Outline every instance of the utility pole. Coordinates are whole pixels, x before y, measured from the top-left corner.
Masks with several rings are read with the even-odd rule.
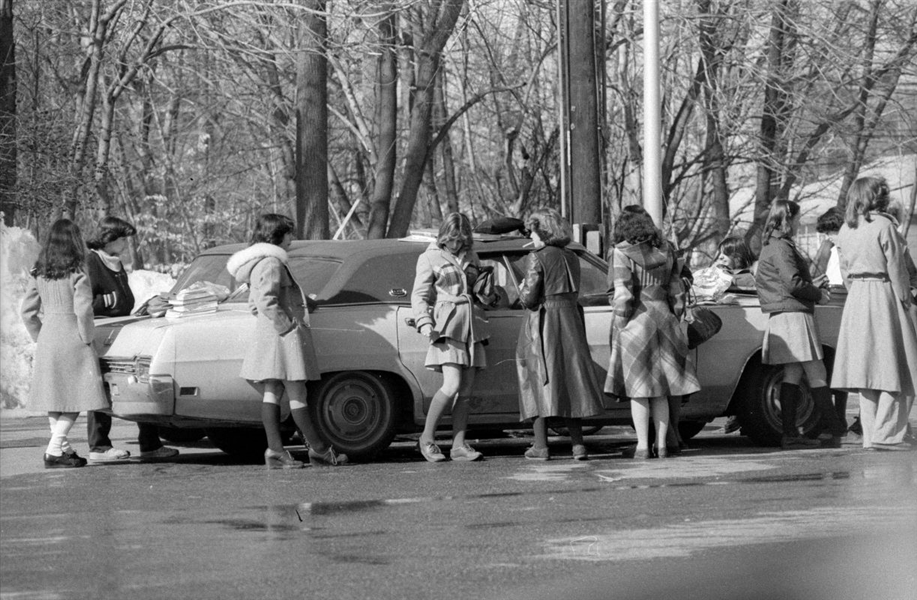
[[[663,223],[661,156],[661,109],[659,75],[659,35],[658,0],[644,0],[644,150],[643,193],[643,205],[654,221],[657,227],[662,229]]]
[[[599,75],[604,73],[604,27],[597,28],[604,20],[604,0],[557,0],[558,36],[560,88],[561,211],[573,225],[576,239],[597,254],[601,254],[602,190],[602,133],[600,124],[604,121],[604,77]]]

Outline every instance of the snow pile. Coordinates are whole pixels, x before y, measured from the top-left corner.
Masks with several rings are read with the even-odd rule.
[[[30,271],[36,260],[41,247],[30,231],[14,227],[7,227],[0,222],[0,367],[0,409],[5,417],[26,413],[28,393],[31,382],[32,363],[35,347],[20,318],[19,308],[26,289]],[[167,274],[144,270],[129,273],[129,283],[136,300],[135,308],[154,295],[172,288],[175,280]]]

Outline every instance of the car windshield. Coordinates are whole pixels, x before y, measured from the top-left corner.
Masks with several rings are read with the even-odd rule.
[[[234,302],[244,302],[248,300],[247,286],[241,286],[228,272],[225,266],[230,256],[215,254],[199,256],[182,272],[173,288],[173,293],[199,282],[209,282],[228,288],[231,294],[227,301]],[[294,279],[303,286],[304,290],[310,294],[318,294],[320,299],[320,292],[326,285],[340,266],[340,262],[328,259],[316,258],[305,259],[294,257],[291,268]]]

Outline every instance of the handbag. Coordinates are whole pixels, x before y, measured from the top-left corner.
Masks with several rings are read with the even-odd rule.
[[[687,325],[688,349],[694,349],[711,338],[722,329],[722,319],[713,311],[703,306],[693,305],[687,308],[685,318]]]

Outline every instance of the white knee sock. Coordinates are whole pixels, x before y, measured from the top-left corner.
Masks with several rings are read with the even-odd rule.
[[[65,448],[72,449],[67,438],[67,436],[75,421],[75,414],[68,413],[60,414],[53,423],[51,437],[47,448],[46,453],[52,456],[62,456]],[[54,418],[49,414],[49,423]]]

